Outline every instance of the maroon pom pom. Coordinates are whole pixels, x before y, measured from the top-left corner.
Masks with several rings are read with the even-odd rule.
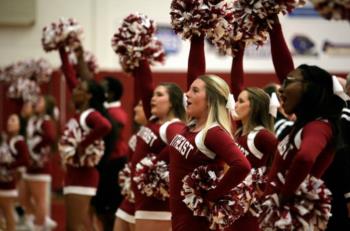
[[[123,169],[119,172],[118,177],[118,182],[121,189],[121,194],[130,202],[135,202],[135,196],[131,188],[131,165],[130,163],[126,163]]]
[[[315,9],[325,18],[327,19],[342,20],[350,20],[350,1],[348,0],[311,0],[311,1],[314,5]]]

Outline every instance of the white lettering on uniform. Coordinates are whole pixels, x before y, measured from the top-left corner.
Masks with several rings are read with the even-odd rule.
[[[170,144],[170,146],[174,147],[179,153],[187,159],[190,152],[190,151],[194,149],[194,147],[186,138],[181,135],[176,135],[173,139]]]
[[[137,133],[137,137],[138,135],[143,141],[144,139],[144,142],[150,145],[151,146],[152,146],[154,142],[157,138],[157,137],[152,131],[152,130],[146,127],[142,127],[144,128],[141,128],[139,132]]]

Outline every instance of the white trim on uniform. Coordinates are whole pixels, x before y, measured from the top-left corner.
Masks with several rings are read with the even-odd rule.
[[[166,131],[167,133],[167,128],[173,123],[178,122],[181,120],[177,118],[175,118],[162,124],[159,129],[159,134],[161,139],[164,143],[168,144],[167,136],[165,135],[167,135]]]
[[[257,149],[255,145],[255,138],[258,133],[263,129],[265,128],[261,126],[257,126],[259,127],[256,127],[248,134],[247,139],[247,144],[249,151],[257,158],[261,160],[264,154]]]
[[[47,182],[51,182],[51,178],[52,179],[50,175],[48,174],[35,174],[25,173],[23,177],[25,179],[23,180],[32,181],[38,181]]]
[[[123,210],[119,208],[116,213],[115,215],[117,215],[115,216],[129,223],[135,224],[135,216],[133,215],[131,215]]]
[[[170,221],[171,219],[171,212],[163,211],[147,211],[139,210],[135,212],[135,219],[152,220],[161,220]]]
[[[106,102],[104,103],[104,107],[107,109],[113,107],[121,107],[121,101],[115,101],[111,102]]]
[[[204,141],[205,137],[203,137],[203,130],[202,130],[196,135],[195,139],[195,143],[198,149],[199,150],[204,154],[211,159],[214,159],[216,155],[215,153],[210,150],[205,146]],[[207,130],[208,133],[210,129],[214,127],[219,126],[219,124],[215,123]]]
[[[86,120],[90,113],[94,111],[94,109],[90,109],[92,108],[88,109],[81,113],[79,120],[80,124],[82,127],[84,131],[88,131],[91,129],[87,126],[86,121]]]
[[[16,143],[19,141],[25,140],[24,139],[24,137],[20,135],[18,135],[12,138],[11,139],[9,143],[10,148],[12,153],[17,154],[17,150],[15,148]]]
[[[350,199],[350,192],[346,193],[345,192],[344,196],[346,199]]]
[[[64,195],[71,194],[85,195],[90,196],[95,196],[96,194],[97,189],[95,187],[91,187],[75,186],[65,186],[63,189],[63,193]]]
[[[11,189],[9,190],[0,190],[0,196],[3,197],[18,197],[18,190],[16,189]]]

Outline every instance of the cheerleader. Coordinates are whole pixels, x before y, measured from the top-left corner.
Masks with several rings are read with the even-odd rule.
[[[107,100],[104,105],[112,121],[113,125],[117,129],[113,129],[114,133],[109,136],[114,146],[109,148],[112,150],[106,150],[97,167],[100,174],[100,180],[96,196],[93,198],[92,203],[95,209],[97,215],[103,226],[103,230],[108,231],[108,230],[112,231],[115,217],[115,213],[123,198],[121,194],[121,190],[118,184],[114,184],[118,181],[118,174],[123,168],[126,161],[128,148],[125,138],[126,126],[128,122],[128,116],[121,104],[120,100],[123,94],[123,87],[120,81],[112,77],[105,77],[102,84],[104,87],[107,98]],[[113,187],[110,185],[116,185]]]
[[[284,138],[278,145],[278,152],[275,157],[270,171],[268,175],[268,185],[265,191],[265,201],[263,204],[263,212],[261,216],[261,228],[273,228],[274,230],[290,228],[308,230],[315,229],[324,230],[329,218],[329,192],[322,185],[319,180],[332,161],[333,159],[338,137],[337,122],[342,106],[342,100],[336,95],[334,90],[337,83],[337,80],[324,70],[316,66],[311,66],[303,64],[288,74],[280,90],[282,106],[287,114],[295,113],[297,118],[289,135]],[[299,202],[305,204],[305,198],[299,198],[308,193],[309,198],[314,198],[314,201],[306,202],[313,206],[311,210],[306,214],[300,210],[293,210],[303,204],[294,204]],[[278,215],[284,209],[286,205],[292,209],[288,213],[289,221],[283,220],[286,216]],[[320,193],[315,195],[316,191]],[[315,184],[312,182],[319,182]]]
[[[273,132],[273,116],[269,113],[270,101],[270,97],[262,89],[256,88],[245,88],[239,95],[237,102],[236,101],[234,120],[239,122],[234,137],[240,149],[246,156],[252,167],[256,169],[264,167],[268,167],[271,163],[277,147],[277,140]],[[253,216],[249,212],[235,222],[228,230],[240,230],[245,229],[253,231],[254,230],[260,230],[257,218]]]
[[[134,74],[135,80],[139,85],[139,89],[142,89],[141,94],[143,106],[145,114],[148,119],[148,124],[137,132],[137,143],[136,148],[131,165],[131,173],[133,177],[135,173],[136,164],[140,162],[147,154],[151,153],[158,154],[165,147],[165,143],[161,137],[160,131],[162,125],[166,126],[163,133],[166,134],[168,129],[175,133],[181,130],[184,124],[179,121],[184,120],[183,94],[180,88],[176,85],[172,83],[163,83],[159,85],[153,90],[153,84],[152,77],[148,62],[146,60],[142,60],[139,67],[135,69]],[[132,189],[135,194],[135,230],[168,230],[170,226],[170,213],[168,200],[163,201],[153,197],[149,197],[141,193],[134,181],[132,181]]]
[[[134,215],[135,213],[135,209],[134,200],[135,200],[133,191],[128,187],[128,191],[116,213],[116,218],[114,226],[114,231],[135,231],[135,219]],[[134,107],[134,120],[136,124],[142,126],[137,130],[144,129],[141,127],[147,124],[147,120],[142,106],[142,101],[138,101],[140,102]],[[129,140],[128,146],[129,148],[128,162],[127,165],[131,166],[132,156],[135,151],[136,147],[136,140],[137,140],[136,136],[136,132]]]
[[[205,200],[209,201],[213,203],[228,192],[245,178],[250,169],[250,164],[235,144],[231,132],[231,124],[229,112],[226,106],[229,96],[229,87],[221,78],[214,76],[199,76],[192,84],[189,90],[186,94],[187,98],[187,115],[193,119],[194,123],[186,127],[181,133],[176,135],[170,143],[169,151],[170,163],[169,169],[170,175],[170,206],[172,214],[172,230],[209,230],[209,223],[205,217],[194,216],[192,211],[186,206],[181,195],[182,185],[182,181],[185,176],[201,165],[215,164],[224,161],[229,167],[227,171],[222,179],[215,189],[211,190],[206,193]]]
[[[102,87],[92,80],[83,81],[79,81],[76,76],[75,71],[68,61],[68,57],[63,46],[59,49],[63,65],[62,68],[66,78],[68,85],[72,91],[72,97],[76,112],[73,118],[67,123],[65,132],[60,141],[60,151],[66,166],[66,173],[64,187],[63,191],[65,199],[67,230],[90,230],[92,226],[90,217],[91,211],[90,205],[91,199],[96,193],[99,180],[99,175],[96,166],[104,152],[104,146],[109,147],[110,144],[104,144],[103,139],[111,130],[111,123],[105,118],[109,116],[103,106],[105,99],[105,95]],[[81,135],[75,137],[76,133]],[[75,142],[71,143],[72,139]]]
[[[3,140],[0,140],[0,207],[5,218],[6,224],[6,230],[11,231],[15,231],[15,219],[13,210],[15,201],[18,194],[16,187],[16,182],[20,174],[16,168],[28,166],[29,156],[29,152],[23,136],[20,133],[20,124],[19,115],[13,114],[9,116],[7,123],[7,133],[8,137],[2,137]]]
[[[50,218],[48,217],[49,213],[49,194],[51,179],[50,170],[51,172],[51,164],[50,160],[52,153],[52,147],[56,141],[56,127],[53,119],[54,117],[55,99],[51,96],[40,96],[34,108],[35,115],[30,118],[27,125],[27,141],[30,153],[30,163],[24,176],[25,186],[24,197],[25,204],[24,204],[27,220],[30,224],[33,220],[33,214],[34,216],[34,225],[40,230],[44,225],[48,225]]]

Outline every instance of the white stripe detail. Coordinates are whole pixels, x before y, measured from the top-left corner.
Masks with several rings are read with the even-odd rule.
[[[293,126],[294,122],[293,121],[283,120],[278,121],[280,122],[279,126],[276,126],[275,124],[275,128],[276,136],[278,136],[288,127],[289,127]]]
[[[97,189],[93,187],[74,186],[65,186],[63,189],[63,193],[64,195],[71,194],[85,195],[90,196],[95,196],[96,194]]]
[[[48,174],[35,174],[25,173],[23,177],[25,180],[30,181],[38,181],[47,182],[51,182],[51,176]]]
[[[91,129],[87,126],[86,121],[86,120],[90,113],[94,111],[94,109],[90,109],[92,108],[88,109],[81,113],[79,120],[80,124],[82,127],[84,131],[88,131]]]
[[[204,141],[205,137],[203,137],[203,130],[202,130],[196,135],[195,139],[195,143],[198,149],[209,158],[212,159],[214,159],[216,155],[215,153],[210,150],[205,146]],[[215,123],[206,131],[209,132],[209,129],[214,128],[212,127],[220,126],[216,123]]]
[[[10,148],[12,153],[17,154],[17,150],[15,148],[15,144],[19,141],[24,140],[23,136],[19,135],[16,136],[12,138],[11,139],[9,143]]]
[[[250,132],[247,137],[247,145],[249,150],[256,158],[260,159],[262,158],[264,154],[257,149],[254,142],[255,140],[256,135],[263,129],[265,128],[261,126],[259,126],[255,128]]]
[[[350,192],[349,192],[345,194],[344,193],[344,197],[347,199],[349,199],[350,197]]]
[[[119,208],[116,213],[115,215],[117,215],[115,216],[129,223],[135,224],[135,216],[132,215]]]
[[[350,108],[344,107],[342,110],[343,113],[349,113],[350,115]]]
[[[294,138],[294,143],[296,148],[299,149],[300,149],[301,143],[301,136],[303,129],[303,128],[299,130],[296,134]]]
[[[167,135],[166,137],[167,133],[167,128],[173,123],[178,122],[181,120],[177,118],[175,118],[162,124],[159,129],[159,134],[161,139],[164,143],[168,144]]]
[[[18,197],[18,190],[16,189],[11,189],[9,190],[0,190],[0,196],[3,197]]]
[[[121,102],[119,101],[115,101],[111,102],[104,102],[104,107],[107,109],[113,107],[121,107]]]
[[[341,119],[346,119],[344,120],[350,121],[350,116],[348,115],[343,114],[342,116],[341,114]]]
[[[170,221],[171,219],[171,212],[163,211],[147,211],[139,210],[135,212],[135,219],[153,220],[163,220]]]

